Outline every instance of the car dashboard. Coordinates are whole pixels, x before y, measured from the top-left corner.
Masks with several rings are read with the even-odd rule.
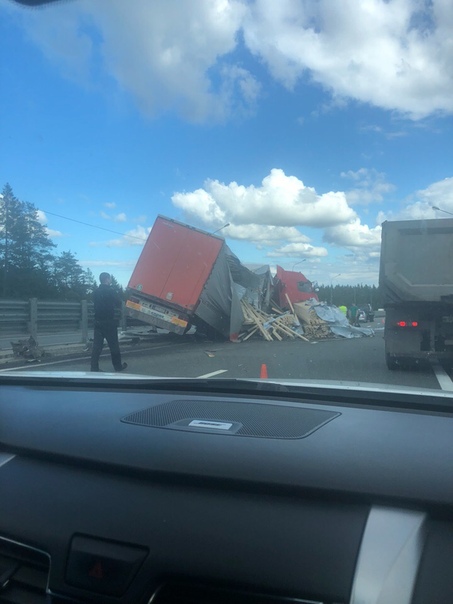
[[[87,377],[11,376],[1,376],[0,417],[0,602],[32,603],[88,602],[177,604],[245,604],[294,602],[316,604],[450,604],[453,600],[453,574],[450,568],[453,557],[453,418],[450,398],[442,394],[395,393],[349,388],[298,387],[270,382],[123,379]]]

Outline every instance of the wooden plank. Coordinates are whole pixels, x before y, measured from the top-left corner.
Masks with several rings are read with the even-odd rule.
[[[296,325],[300,326],[300,322],[298,317],[295,311],[294,307],[291,302],[288,295],[285,293],[286,298],[290,307],[295,320]]]
[[[254,317],[256,324],[266,340],[271,341],[273,340],[272,336],[267,332],[263,326],[261,319],[257,313],[256,313],[254,308],[247,304],[248,308],[248,309],[253,316],[254,314]]]
[[[295,315],[295,311],[290,299],[287,293],[285,293],[285,296],[287,300],[291,310],[294,315]]]
[[[283,325],[279,322],[275,322],[274,325],[276,325],[282,330],[292,337],[297,337],[303,340],[308,342],[309,340],[304,336],[300,334],[288,327]]]
[[[255,326],[250,333],[241,341],[245,341],[247,340],[259,330],[258,326]]]
[[[274,328],[281,331],[283,333],[287,336],[288,336],[292,339],[296,338],[295,337],[295,336],[291,331],[287,329],[283,326],[279,324],[274,324],[275,326]]]
[[[241,340],[244,341],[250,337],[259,330],[262,336],[268,341],[274,341],[272,335],[279,340],[283,340],[282,335],[293,339],[298,338],[308,342],[308,339],[294,330],[291,325],[300,325],[298,318],[295,314],[290,314],[288,310],[284,313],[276,308],[272,309],[279,314],[275,316],[266,313],[259,309],[254,308],[248,301],[244,300],[241,302],[244,312],[245,317],[256,327]],[[294,313],[294,308],[287,296],[292,312]]]

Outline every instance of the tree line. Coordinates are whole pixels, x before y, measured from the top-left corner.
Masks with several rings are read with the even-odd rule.
[[[3,188],[0,203],[0,299],[24,299],[34,297],[42,299],[76,301],[89,298],[97,286],[96,279],[91,271],[82,267],[73,252],[67,251],[55,254],[56,245],[51,241],[46,228],[39,220],[37,208],[31,203],[19,200],[15,195],[11,186],[7,183]],[[116,288],[121,289],[117,283]]]
[[[383,302],[381,292],[379,287],[372,285],[338,285],[332,286],[326,285],[320,285],[318,294],[319,300],[334,304],[335,306],[339,306],[343,305],[349,307],[352,303],[356,303],[359,307],[369,303],[375,309],[382,308]]]

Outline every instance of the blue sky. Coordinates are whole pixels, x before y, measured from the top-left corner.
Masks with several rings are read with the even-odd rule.
[[[233,251],[248,265],[294,266],[319,283],[377,283],[380,225],[384,219],[447,217],[431,209],[433,204],[453,213],[453,6],[450,0],[346,0],[340,5],[324,0],[315,3],[301,0],[127,0],[73,0],[37,10],[18,8],[9,0],[0,0],[1,83],[0,108],[0,184],[10,183],[18,197],[35,204],[59,251],[70,250],[96,274],[106,269],[126,285],[144,241],[158,213],[213,232],[229,222],[222,232]],[[56,214],[91,224],[95,229],[53,215]]]

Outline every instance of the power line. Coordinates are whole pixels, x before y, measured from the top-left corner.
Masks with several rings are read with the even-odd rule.
[[[119,232],[106,228],[94,225],[81,221],[71,218],[54,213],[46,210],[41,209],[41,211],[47,214],[63,219],[80,224],[86,226],[96,229],[105,231],[111,233],[131,238],[136,239],[144,243],[145,240],[143,238],[128,234]]]

